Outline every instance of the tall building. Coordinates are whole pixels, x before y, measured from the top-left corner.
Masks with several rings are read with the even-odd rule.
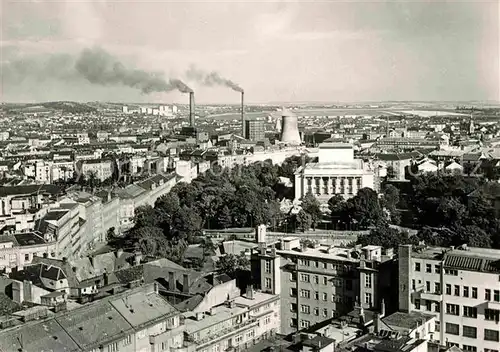
[[[314,163],[309,163],[298,168],[295,174],[295,198],[300,199],[308,193],[315,195],[319,201],[326,202],[335,194],[339,194],[347,198],[354,196],[359,189],[367,187],[373,189],[375,188],[375,178],[376,174],[372,164],[366,163],[360,159],[354,159],[354,150],[352,145],[348,143],[334,141],[330,139],[320,144],[319,149],[318,162]]]
[[[254,141],[261,141],[265,139],[265,124],[263,120],[245,120],[245,133],[244,137],[247,139]]]
[[[252,253],[252,274],[255,284],[265,293],[279,294],[281,299],[281,334],[287,334],[306,328],[329,318],[343,315],[353,310],[354,306],[358,305],[364,309],[376,309],[380,307],[384,298],[380,293],[385,292],[390,295],[390,283],[382,273],[386,272],[384,264],[392,264],[392,251],[383,254],[380,246],[371,246],[351,248],[341,248],[317,244],[312,247],[306,246],[299,238],[289,237],[281,240],[278,248],[266,245],[266,228],[263,224],[257,228],[258,249]]]
[[[401,245],[399,249],[399,309],[406,312],[419,311],[435,314],[436,318],[436,323],[434,339],[448,346],[456,346],[465,351],[484,352],[494,352],[500,350],[500,268],[500,250],[478,248],[463,246],[459,248],[447,248]]]

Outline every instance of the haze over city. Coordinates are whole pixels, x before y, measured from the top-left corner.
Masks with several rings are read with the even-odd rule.
[[[53,1],[3,1],[1,10],[2,98],[3,102],[34,102],[55,100],[141,102],[184,102],[185,97],[167,84],[158,92],[152,91],[136,80],[151,75],[168,83],[179,78],[196,91],[198,103],[238,102],[239,96],[235,91],[219,84],[212,84],[189,73],[194,68],[208,74],[215,71],[218,76],[244,88],[248,102],[351,101],[424,100],[464,100],[499,101],[499,7],[497,1],[473,2],[296,2],[199,2]],[[106,64],[121,63],[122,73],[134,73],[125,77],[112,76],[107,83],[84,74],[74,66],[85,50],[100,53]]]

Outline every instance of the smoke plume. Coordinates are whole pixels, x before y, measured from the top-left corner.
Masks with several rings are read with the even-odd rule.
[[[202,85],[211,87],[214,86],[221,86],[228,87],[238,92],[243,92],[243,89],[239,85],[232,81],[228,79],[223,77],[218,73],[214,71],[206,72],[195,67],[191,66],[189,70],[186,73],[187,78],[195,81],[202,84]]]
[[[10,84],[15,85],[24,80],[34,80],[40,83],[56,80],[66,82],[76,83],[83,78],[92,84],[104,86],[125,86],[137,89],[146,94],[154,92],[169,92],[175,90],[185,93],[193,91],[179,79],[167,79],[160,73],[143,71],[138,69],[128,68],[121,62],[105,51],[99,48],[87,48],[82,51],[78,57],[65,54],[53,54],[49,56],[37,56],[16,58],[2,63],[1,67],[4,84]]]
[[[146,94],[154,92],[168,92],[174,90],[178,90],[184,93],[192,91],[188,86],[178,79],[172,79],[166,80],[160,73],[148,72],[141,70],[127,68],[119,61],[103,50],[97,49],[85,49],[76,61],[75,68],[78,73],[92,84],[107,85],[123,85],[128,87],[135,88]]]

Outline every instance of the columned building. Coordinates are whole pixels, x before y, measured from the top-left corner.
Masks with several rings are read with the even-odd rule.
[[[317,163],[310,163],[299,167],[295,174],[295,199],[300,199],[308,193],[315,195],[321,202],[325,202],[335,194],[340,194],[345,198],[349,198],[355,195],[359,189],[367,187],[374,189],[375,170],[371,164],[359,159],[354,159],[354,152],[352,144],[341,142],[335,142],[331,140],[327,140],[319,146],[319,159]]]

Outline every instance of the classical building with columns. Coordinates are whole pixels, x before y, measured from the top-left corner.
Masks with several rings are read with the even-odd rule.
[[[340,194],[346,199],[354,196],[359,189],[367,187],[374,189],[376,172],[372,164],[359,159],[354,159],[354,152],[353,145],[348,143],[331,140],[327,140],[319,145],[318,162],[314,163],[309,163],[298,168],[295,174],[295,200],[300,199],[309,192],[316,196],[320,202],[325,203],[335,194]]]

